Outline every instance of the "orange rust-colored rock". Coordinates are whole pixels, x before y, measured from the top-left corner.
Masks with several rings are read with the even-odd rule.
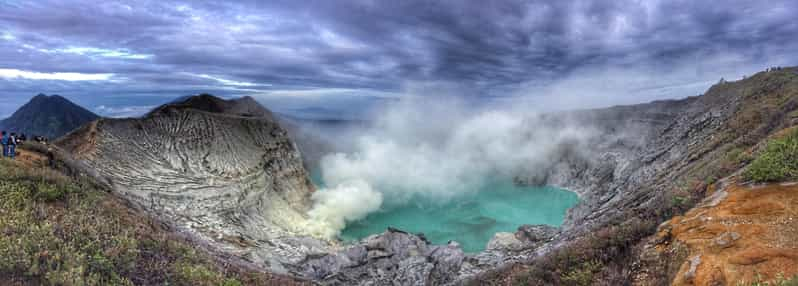
[[[773,184],[764,186],[752,186],[731,185],[711,196],[703,203],[682,216],[675,217],[661,227],[657,235],[663,242],[656,246],[657,251],[664,252],[675,246],[686,247],[689,251],[688,259],[682,264],[671,285],[731,285],[755,281],[758,277],[764,280],[773,280],[779,275],[790,277],[798,274],[798,184]]]

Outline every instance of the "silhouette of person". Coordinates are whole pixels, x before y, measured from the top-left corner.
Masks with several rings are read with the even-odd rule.
[[[12,160],[15,159],[16,151],[15,151],[18,141],[17,143],[16,133],[11,133],[8,144],[8,157],[12,159]]]
[[[9,138],[7,135],[6,131],[2,131],[2,143],[3,153],[3,157],[8,157],[8,150],[9,142]]]

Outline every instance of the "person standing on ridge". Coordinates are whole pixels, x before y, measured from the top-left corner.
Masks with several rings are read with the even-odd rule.
[[[3,153],[3,157],[7,157],[8,155],[8,147],[9,139],[7,135],[6,131],[2,131],[2,143]]]
[[[8,141],[8,157],[12,159],[12,160],[15,159],[15,151],[17,144],[17,142],[16,133],[11,133],[11,134]]]

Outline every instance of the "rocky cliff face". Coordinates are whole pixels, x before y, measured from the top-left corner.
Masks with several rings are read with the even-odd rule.
[[[656,225],[680,210],[685,210],[705,196],[708,185],[743,168],[746,162],[736,160],[735,155],[751,148],[772,134],[798,123],[795,112],[798,108],[798,69],[790,68],[760,73],[741,81],[717,83],[703,95],[684,99],[588,111],[566,115],[587,126],[592,126],[600,131],[587,144],[590,148],[581,152],[564,151],[560,159],[542,168],[545,172],[529,173],[518,178],[522,183],[556,185],[577,192],[580,196],[580,203],[570,211],[562,229],[547,243],[521,251],[500,252],[500,264],[518,262],[534,264],[536,258],[545,257],[551,250],[566,247],[579,238],[589,236],[597,230],[635,220]],[[631,280],[633,271],[626,264],[616,275],[627,281]],[[627,241],[628,245],[638,241]],[[620,258],[615,261],[627,261]]]
[[[302,164],[300,155],[284,130],[274,120],[270,112],[249,98],[227,101],[206,94],[159,107],[141,119],[101,119],[85,126],[58,142],[89,168],[98,180],[106,184],[120,196],[161,219],[191,233],[224,251],[236,254],[255,263],[277,271],[284,270],[283,264],[295,262],[303,258],[305,253],[326,249],[328,243],[302,236],[300,227],[306,218],[305,213],[310,206],[310,196],[314,189]]]
[[[642,213],[654,211],[665,195],[678,195],[703,197],[703,192],[708,184],[739,169],[741,165],[730,164],[727,155],[732,151],[748,148],[758,143],[771,134],[795,124],[794,110],[798,109],[798,74],[794,68],[779,71],[763,72],[741,81],[720,83],[709,89],[704,95],[676,101],[670,101],[593,111],[582,115],[587,121],[596,123],[602,135],[596,139],[590,156],[581,160],[562,162],[550,169],[543,183],[563,186],[582,194],[581,204],[570,212],[565,229],[574,232],[625,216],[631,211]]]

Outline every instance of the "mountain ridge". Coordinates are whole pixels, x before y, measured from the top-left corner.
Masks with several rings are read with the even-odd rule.
[[[193,109],[212,113],[229,115],[233,116],[250,117],[261,117],[273,121],[275,120],[273,113],[261,105],[253,98],[248,96],[227,100],[208,94],[198,94],[200,95],[181,97],[176,99],[171,102],[155,108],[144,116],[154,116],[160,113],[169,112],[170,110]]]
[[[15,132],[19,134],[25,134],[29,137],[38,136],[44,136],[53,139],[62,136],[86,123],[101,117],[59,95],[51,95],[39,94],[32,98],[29,102],[22,106],[9,117],[0,121],[0,128],[11,132]]]

